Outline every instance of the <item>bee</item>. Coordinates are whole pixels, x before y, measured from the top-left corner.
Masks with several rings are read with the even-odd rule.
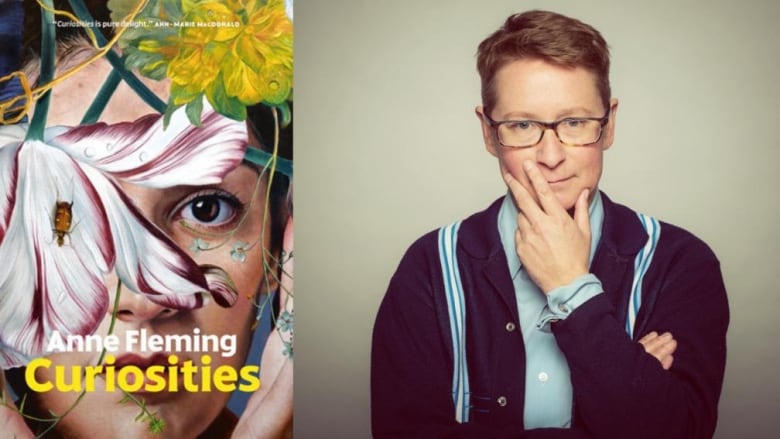
[[[73,229],[72,226],[72,210],[73,202],[69,203],[65,201],[57,200],[54,209],[54,213],[53,226],[52,230],[58,246],[64,246],[65,236],[70,234]]]

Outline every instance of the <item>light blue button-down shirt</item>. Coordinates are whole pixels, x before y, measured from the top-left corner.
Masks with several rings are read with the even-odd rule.
[[[580,276],[570,284],[552,290],[547,296],[531,281],[516,252],[515,239],[518,211],[509,193],[505,198],[498,214],[498,229],[513,281],[526,354],[525,399],[524,424],[527,429],[549,427],[570,427],[572,416],[572,388],[568,364],[549,327],[550,320],[563,320],[579,306],[604,291],[600,282],[592,273]],[[600,194],[597,190],[589,208],[591,232],[591,244],[589,262],[593,259],[601,234],[604,213]]]

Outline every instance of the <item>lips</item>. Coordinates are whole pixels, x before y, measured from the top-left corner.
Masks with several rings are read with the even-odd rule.
[[[552,179],[548,180],[548,184],[553,185],[563,183],[571,179],[573,177],[566,177],[562,178]]]
[[[130,353],[119,356],[114,363],[115,368],[118,370],[128,366],[134,366],[142,370],[145,370],[154,365],[169,366],[168,360],[169,354],[165,353],[156,353],[149,357],[143,357],[139,355]]]
[[[105,367],[102,374],[105,378],[114,380],[115,385],[120,387],[124,385],[131,386],[140,386],[128,391],[135,393],[142,393],[150,397],[161,398],[167,393],[164,389],[168,389],[170,377],[165,373],[160,374],[156,373],[154,379],[147,375],[147,369],[153,366],[161,366],[166,369],[171,366],[168,360],[170,354],[166,353],[156,353],[150,356],[143,356],[133,353],[126,353],[119,356],[112,364],[104,363]],[[110,378],[106,375],[106,369],[113,366],[114,372]],[[146,386],[158,386],[162,383],[162,389],[149,390]],[[136,370],[132,370],[122,374],[122,369],[129,368]]]

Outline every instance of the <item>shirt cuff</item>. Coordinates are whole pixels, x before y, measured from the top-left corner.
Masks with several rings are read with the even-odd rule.
[[[603,292],[603,287],[599,279],[593,274],[585,274],[577,278],[569,284],[554,289],[547,294],[547,304],[542,311],[536,325],[538,329],[549,331],[549,323],[565,319],[580,306],[592,298]]]

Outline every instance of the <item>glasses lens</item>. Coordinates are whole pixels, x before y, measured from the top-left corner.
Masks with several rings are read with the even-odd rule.
[[[498,125],[498,133],[499,139],[503,145],[508,146],[517,147],[530,146],[538,142],[541,136],[542,128],[538,125],[530,121],[508,121]]]
[[[602,126],[599,120],[576,119],[572,118],[561,121],[557,127],[557,134],[562,143],[573,145],[584,145],[596,142],[600,138]]]

